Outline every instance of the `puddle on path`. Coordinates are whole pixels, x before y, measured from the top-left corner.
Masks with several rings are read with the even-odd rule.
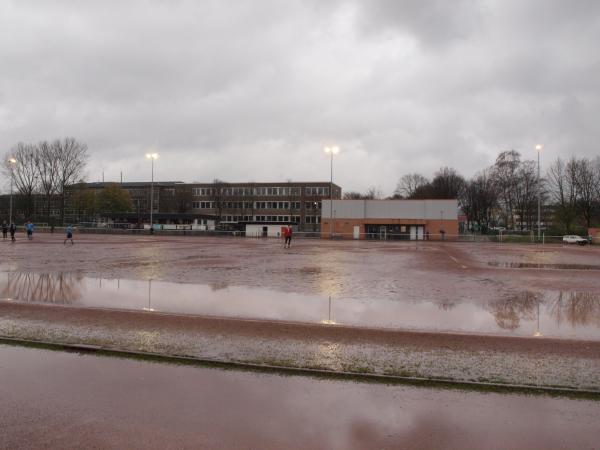
[[[57,273],[47,274],[7,272],[0,274],[0,298],[4,301],[50,303],[92,308],[97,307],[172,313],[290,321],[432,331],[445,331],[600,340],[600,293],[584,292],[547,291],[543,292],[530,291],[504,295],[492,301],[479,303],[471,300],[446,302],[429,300],[416,301],[403,298],[368,300],[281,292],[224,284],[204,285],[145,280],[100,279]]]
[[[513,268],[536,269],[568,270],[600,270],[600,265],[574,264],[562,264],[540,263],[516,262],[499,262],[493,261],[488,263],[489,266],[504,268]]]

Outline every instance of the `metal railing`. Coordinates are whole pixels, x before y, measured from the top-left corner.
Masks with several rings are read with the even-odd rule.
[[[412,235],[404,233],[359,233],[357,237],[354,233],[334,233],[331,237],[328,233],[323,234],[319,231],[294,231],[293,239],[353,240],[372,241],[409,242],[471,242],[507,244],[566,244],[563,240],[563,235],[547,235],[543,233],[539,241],[535,233],[524,234],[520,233],[515,234],[509,233],[488,234],[466,233],[457,234],[443,233],[429,233],[429,235]],[[218,236],[241,237],[256,239],[283,239],[282,235],[266,235],[262,232],[247,233],[239,230],[222,230],[214,229],[210,230],[194,229],[168,229],[156,230],[135,228],[74,226],[74,233],[81,234],[144,235],[167,236]],[[46,225],[36,225],[34,233],[47,233],[64,234],[66,227],[53,227]],[[582,236],[588,240],[588,244],[600,245],[600,236],[590,237]],[[17,226],[17,233],[25,232],[25,226]]]

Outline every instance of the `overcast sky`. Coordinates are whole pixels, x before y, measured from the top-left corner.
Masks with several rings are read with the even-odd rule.
[[[459,0],[385,0],[343,1],[324,0],[154,1],[49,1],[4,0],[0,2],[0,148],[3,153],[20,141],[30,142],[72,135],[90,146],[89,180],[118,180],[122,170],[125,181],[149,180],[150,164],[143,156],[149,149],[161,155],[155,166],[155,179],[210,182],[217,177],[226,181],[330,180],[329,158],[321,150],[326,145],[337,144],[342,151],[334,159],[334,180],[346,190],[364,191],[372,185],[391,195],[400,176],[415,171],[430,177],[440,166],[453,166],[467,178],[492,163],[499,151],[516,149],[526,158],[536,158],[534,144],[543,142],[542,168],[558,155],[597,156],[600,152],[600,1],[512,0],[477,1]]]

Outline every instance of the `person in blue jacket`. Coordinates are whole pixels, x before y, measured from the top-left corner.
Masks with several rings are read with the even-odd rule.
[[[72,245],[74,244],[73,239],[73,228],[70,226],[72,225],[68,225],[65,230],[65,234],[66,236],[64,242],[65,246],[68,239],[69,240],[70,240]]]
[[[30,240],[34,239],[33,238],[34,224],[30,221],[28,221],[25,226],[27,234],[27,238]]]

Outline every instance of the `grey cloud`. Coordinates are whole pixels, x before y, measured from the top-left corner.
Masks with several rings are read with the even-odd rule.
[[[272,0],[225,3],[216,1],[126,2],[3,2],[0,9],[0,145],[7,149],[19,141],[33,142],[71,134],[87,142],[93,154],[88,176],[96,181],[104,170],[106,178],[117,179],[122,170],[127,180],[148,178],[144,150],[152,146],[162,155],[156,166],[159,179],[208,180],[217,177],[228,180],[329,179],[329,161],[322,152],[322,146],[335,142],[343,149],[334,162],[334,178],[347,190],[363,190],[374,184],[390,194],[401,174],[417,171],[429,176],[441,166],[450,165],[468,177],[492,162],[499,151],[515,148],[527,156],[537,141],[546,143],[545,161],[562,154],[597,155],[598,132],[593,122],[600,111],[599,87],[596,80],[600,62],[595,43],[600,41],[598,2],[496,1],[299,1],[281,2]]]

